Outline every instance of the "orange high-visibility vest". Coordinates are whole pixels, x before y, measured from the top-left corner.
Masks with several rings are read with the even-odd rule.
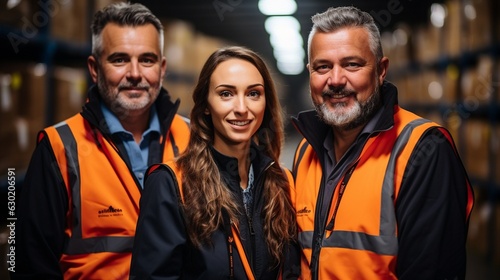
[[[140,186],[113,144],[104,138],[100,132],[91,128],[89,124],[79,113],[66,121],[45,129],[38,138],[48,137],[58,165],[53,168],[59,168],[68,194],[68,211],[65,216],[67,221],[65,231],[67,238],[60,264],[65,279],[128,279],[129,275],[132,247],[139,210],[139,201],[141,194]],[[174,150],[170,135],[163,136],[166,142],[163,152],[163,161],[173,159],[176,149],[183,151],[187,145],[188,141],[189,129],[188,125],[181,117],[176,115],[168,132],[175,138],[177,146]]]
[[[319,256],[313,256],[318,259],[318,279],[397,279],[395,271],[398,248],[397,227],[394,204],[397,199],[403,175],[415,146],[423,134],[431,127],[439,127],[450,143],[455,146],[448,132],[437,124],[421,118],[410,112],[397,108],[394,117],[394,128],[383,132],[367,141],[359,157],[353,165],[347,187],[337,211],[333,230],[326,230],[321,240],[321,248]],[[317,200],[322,178],[322,168],[315,151],[304,139],[300,143],[294,159],[295,173],[295,203],[299,233],[299,241],[303,250],[301,265],[303,279],[311,279],[310,265],[312,257],[314,233],[314,222]],[[327,221],[331,221],[339,195],[342,178],[336,186]],[[472,209],[473,199],[470,185],[467,215],[464,220],[468,218]],[[321,260],[332,260],[327,263]]]

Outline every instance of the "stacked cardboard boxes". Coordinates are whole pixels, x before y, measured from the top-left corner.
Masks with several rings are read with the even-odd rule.
[[[1,91],[0,118],[2,121],[0,128],[0,144],[3,148],[0,151],[0,170],[7,170],[7,168],[13,168],[20,169],[25,168],[28,162],[35,144],[37,131],[43,127],[45,117],[44,105],[46,101],[44,97],[45,83],[45,70],[42,64],[20,63],[14,65],[4,66],[0,66]]]
[[[228,45],[229,43],[221,39],[208,36],[195,30],[193,26],[186,22],[178,20],[163,20],[165,32],[165,49],[164,54],[167,60],[167,73],[165,77],[164,85],[174,99],[181,99],[181,104],[178,112],[187,117],[193,105],[192,93],[202,67],[208,57],[216,50],[221,47]]]

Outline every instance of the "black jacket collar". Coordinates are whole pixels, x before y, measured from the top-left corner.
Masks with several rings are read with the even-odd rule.
[[[211,147],[211,152],[218,167],[222,177],[230,187],[237,186],[239,192],[240,180],[238,169],[238,162],[236,158],[227,156],[217,151],[215,148]],[[251,157],[251,161],[255,174],[256,180],[264,171],[273,162],[271,158],[259,151],[259,146],[252,142],[250,155]]]

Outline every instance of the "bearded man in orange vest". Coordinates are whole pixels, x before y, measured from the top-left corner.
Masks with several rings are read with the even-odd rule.
[[[300,113],[292,122],[304,138],[299,144],[294,158],[293,171],[296,181],[295,205],[299,232],[298,238],[303,251],[301,268],[304,279],[465,279],[466,253],[465,248],[469,218],[473,204],[473,194],[469,181],[450,134],[445,128],[398,107],[396,86],[385,80],[389,62],[388,58],[383,56],[379,31],[371,15],[354,7],[337,7],[313,16],[313,25],[308,42],[308,68],[310,76],[310,93],[316,109]]]

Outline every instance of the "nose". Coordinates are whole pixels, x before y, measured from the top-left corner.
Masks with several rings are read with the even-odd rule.
[[[346,78],[344,70],[340,67],[335,67],[330,70],[330,74],[327,81],[328,85],[328,86],[335,87],[344,86],[346,83]]]
[[[241,114],[246,112],[248,108],[247,106],[246,99],[244,95],[238,94],[236,99],[235,97],[234,111]]]
[[[129,64],[128,70],[127,73],[127,78],[130,80],[139,80],[141,76],[140,65],[137,61],[131,61]]]

